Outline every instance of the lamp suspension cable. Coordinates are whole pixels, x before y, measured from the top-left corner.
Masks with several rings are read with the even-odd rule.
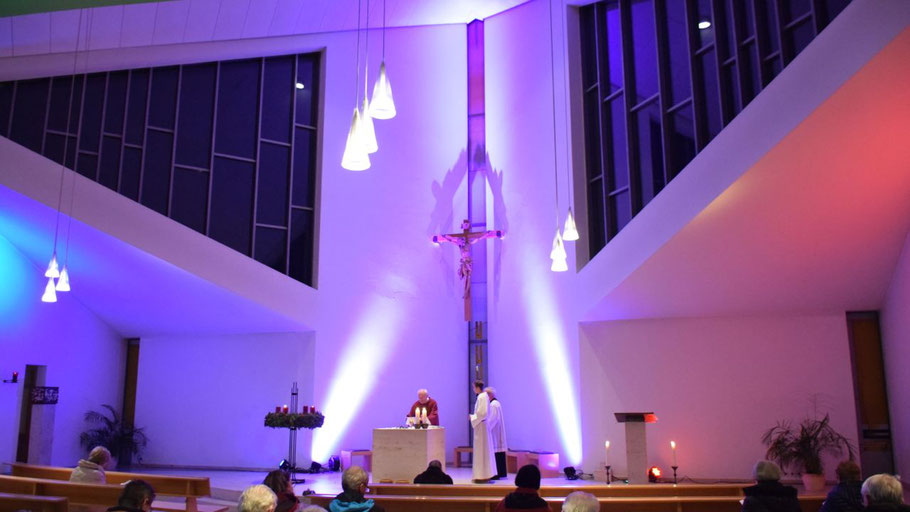
[[[57,282],[56,291],[61,292],[67,292],[71,291],[68,267],[68,256],[70,251],[71,229],[74,212],[74,202],[77,180],[74,174],[72,185],[70,203],[68,211],[66,234],[65,236],[66,246],[63,267]],[[87,76],[89,66],[88,62],[88,58],[90,51],[90,41],[88,37],[92,32],[93,26],[93,11],[87,12],[87,36],[84,42],[83,63],[83,76]],[[76,67],[74,58],[74,76],[73,80],[75,80],[75,71]]]
[[[563,50],[564,86],[564,106],[565,156],[565,169],[567,185],[568,212],[563,231],[563,241],[577,241],[579,237],[573,211],[574,200],[573,202],[574,193],[572,176],[570,131],[569,127],[571,107],[570,94],[568,50],[568,28],[566,18],[567,2],[562,0],[561,5],[561,26],[563,30],[562,45]]]
[[[361,114],[358,107],[359,77],[360,31],[362,0],[358,0],[357,29],[355,60],[354,105],[354,110],[351,125],[347,137],[341,164],[344,169],[355,171],[361,171],[369,169],[371,164],[369,159],[369,155],[365,147]]]
[[[366,0],[367,6],[366,12],[365,35],[364,68],[364,95],[362,103],[361,120],[361,129],[362,139],[365,149],[368,154],[378,152],[378,146],[376,138],[374,124],[370,112],[370,104],[368,98],[368,70],[369,46],[370,0]]]
[[[66,161],[70,139],[69,135],[73,100],[76,80],[76,70],[79,46],[82,30],[82,20],[84,9],[80,9],[77,27],[77,37],[74,45],[72,71],[66,118],[66,123],[64,131],[64,150],[62,155],[57,209],[55,219],[54,240],[52,258],[45,273],[48,278],[41,300],[45,302],[56,302],[56,285],[53,280],[61,275],[56,257],[57,244],[66,171]],[[68,289],[68,276],[65,259],[64,270],[66,274],[66,281]],[[68,241],[66,258],[68,259]]]
[[[553,18],[552,14],[553,2],[549,0],[547,4],[549,13],[550,56],[551,64],[551,104],[553,137],[554,177],[555,211],[556,231],[550,255],[552,261],[551,270],[555,272],[560,272],[568,270],[566,260],[567,258],[560,229],[559,214],[558,165],[556,108],[555,77],[555,64],[553,26]]]

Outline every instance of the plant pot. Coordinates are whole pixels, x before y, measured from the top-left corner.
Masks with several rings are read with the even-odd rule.
[[[826,488],[825,475],[804,473],[801,477],[805,489],[807,493],[817,493],[822,491]]]

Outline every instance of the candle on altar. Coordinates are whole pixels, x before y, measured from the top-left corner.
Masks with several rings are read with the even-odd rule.
[[[674,467],[678,466],[677,461],[677,446],[675,442],[671,440],[670,444],[672,451],[673,461],[673,465]]]
[[[423,423],[428,423],[427,409],[426,408],[422,408],[421,414]]]
[[[609,461],[610,441],[608,440],[606,441],[605,442],[605,466],[610,466]]]

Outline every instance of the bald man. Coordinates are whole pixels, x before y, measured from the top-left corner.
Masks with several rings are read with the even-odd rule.
[[[418,399],[411,407],[407,416],[410,417],[415,417],[417,414],[415,410],[425,408],[427,411],[427,416],[431,425],[439,426],[438,406],[437,402],[429,396],[427,389],[420,389],[418,392]]]

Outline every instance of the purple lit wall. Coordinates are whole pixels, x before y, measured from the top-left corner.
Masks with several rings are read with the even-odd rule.
[[[502,269],[493,277],[495,300],[491,305],[490,338],[509,342],[490,345],[490,383],[498,389],[509,424],[508,438],[512,448],[559,452],[561,465],[578,465],[582,460],[577,371],[577,329],[570,290],[575,278],[573,268],[564,273],[551,273],[549,254],[556,227],[556,206],[554,202],[554,150],[558,155],[560,188],[559,209],[562,220],[568,210],[564,120],[565,110],[562,17],[554,5],[557,127],[554,141],[552,110],[549,22],[546,2],[530,2],[485,20],[487,147],[490,167],[501,173],[501,195],[510,226],[494,268]],[[568,261],[575,261],[574,244],[567,243]]]
[[[56,304],[41,303],[39,299],[46,283],[42,270],[37,267],[4,237],[0,236],[0,346],[0,378],[9,379],[13,371],[19,371],[19,384],[0,383],[0,430],[0,461],[15,461],[19,422],[19,413],[8,414],[19,410],[26,364],[47,365],[46,385],[60,387],[60,401],[56,406],[53,448],[51,462],[56,465],[73,466],[85,453],[79,445],[78,436],[85,426],[82,417],[87,410],[100,408],[101,404],[111,404],[118,407],[122,401],[123,363],[125,356],[125,344],[115,332],[70,295],[61,294]],[[5,232],[12,229],[26,229],[0,212],[0,228]]]
[[[895,472],[902,475],[910,475],[910,374],[907,369],[910,358],[910,236],[908,236],[893,275],[881,314],[882,341],[889,406],[895,463]]]
[[[580,368],[583,401],[584,449],[586,468],[603,466],[605,440],[611,440],[611,462],[617,475],[626,475],[624,430],[611,413],[624,410],[654,410],[660,421],[647,427],[649,463],[665,468],[671,466],[670,440],[677,441],[680,474],[698,478],[749,478],[753,464],[765,455],[760,439],[763,432],[780,420],[802,421],[807,415],[831,413],[833,427],[856,442],[856,418],[849,348],[844,314],[835,313],[820,315],[801,315],[635,320],[582,324]],[[837,461],[826,460],[826,472],[832,480]]]

